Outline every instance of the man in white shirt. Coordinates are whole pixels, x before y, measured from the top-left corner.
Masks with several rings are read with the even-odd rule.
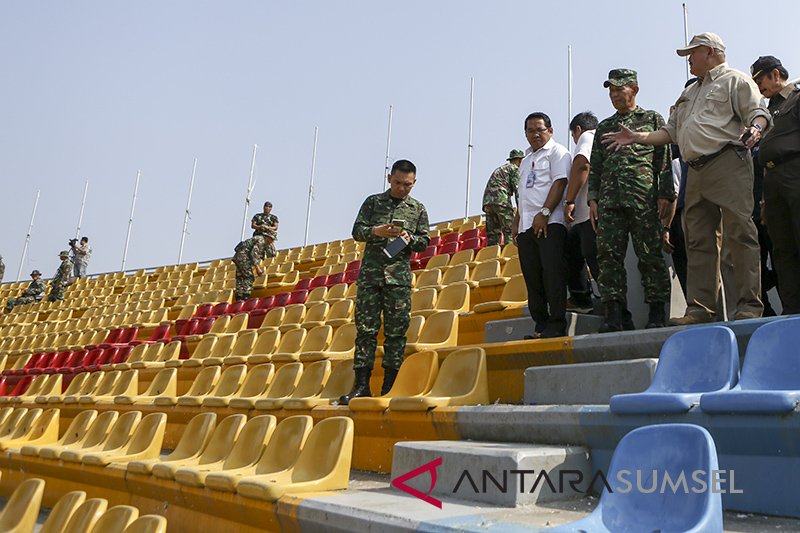
[[[599,273],[597,257],[596,234],[589,218],[589,210],[587,198],[588,180],[592,146],[598,122],[597,118],[590,110],[575,115],[569,125],[572,138],[575,144],[571,156],[572,162],[567,190],[565,195],[564,212],[565,221],[569,224],[566,247],[567,281],[572,305],[580,309],[587,308],[588,313],[593,307],[591,288],[586,277],[586,265],[588,265],[592,278],[597,280]],[[568,309],[570,304],[568,299]]]
[[[568,179],[571,159],[567,148],[552,140],[553,131],[550,118],[545,113],[537,112],[529,115],[524,122],[525,134],[530,147],[520,165],[519,205],[514,221],[512,236],[518,247],[521,269],[527,286],[529,310],[535,323],[535,334],[526,338],[551,338],[566,335],[566,292],[564,250],[566,231],[562,202]]]

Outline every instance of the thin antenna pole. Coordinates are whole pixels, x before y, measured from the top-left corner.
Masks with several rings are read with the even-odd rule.
[[[82,202],[80,210],[79,218],[75,236],[76,239],[79,238],[85,206],[87,196],[88,186],[89,182],[86,179],[85,185]]]
[[[572,56],[572,52],[571,45],[568,45],[568,94],[567,111],[568,115],[567,120],[567,125],[571,122],[573,114],[572,108],[573,92],[573,79]],[[572,148],[572,135],[568,127],[566,132],[567,140],[567,148]]]
[[[17,281],[20,281],[21,274],[24,264],[27,252],[33,229],[35,216],[37,209],[40,196],[40,190],[37,190],[34,205],[30,222],[28,230],[26,237],[19,268],[17,277]]]
[[[470,91],[469,114],[468,142],[467,161],[466,199],[465,202],[465,217],[469,216],[469,206],[470,194],[471,174],[473,143],[473,118],[474,96],[474,77],[470,77]]]
[[[393,107],[392,105],[389,105],[389,114],[388,121],[387,138],[385,158],[385,162],[384,171],[382,178],[382,183],[383,185],[382,190],[386,190],[388,183],[386,179],[389,173],[389,161],[390,155],[391,137],[392,129]]]
[[[315,125],[314,137],[314,141],[312,154],[311,171],[308,198],[306,222],[304,238],[304,246],[307,246],[310,223],[311,208],[313,197],[313,193],[316,159],[318,135],[318,127]]]
[[[121,267],[120,271],[124,271],[128,252],[129,243],[137,196],[139,183],[141,174],[141,170],[138,170],[137,173],[130,214],[128,223],[128,227],[123,255]]]
[[[687,7],[685,3],[683,3],[682,6],[683,11],[684,27],[685,45],[688,46],[689,42],[688,19],[688,11]],[[686,71],[687,81],[691,78],[690,66],[688,60],[688,56],[686,59]]]
[[[246,229],[247,218],[249,210],[252,191],[254,187],[253,181],[257,150],[257,144],[254,144],[248,183],[247,193],[246,197],[241,234],[240,240],[244,240]]]
[[[179,251],[178,264],[181,264],[184,247],[185,239],[187,232],[190,215],[190,207],[197,164],[197,158],[194,158],[193,167],[190,182],[187,203],[185,211],[183,227],[182,231]]]

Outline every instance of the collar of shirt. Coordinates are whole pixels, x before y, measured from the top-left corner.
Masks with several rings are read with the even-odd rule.
[[[790,81],[788,81],[786,86],[778,93],[785,98],[788,98],[791,93],[795,90],[797,84],[800,83],[800,78]]]
[[[386,200],[391,201],[397,202],[397,205],[408,203],[410,199],[410,196],[408,196],[404,199],[398,199],[391,196],[391,189],[388,189],[383,193]]]
[[[712,81],[716,80],[723,72],[729,68],[727,62],[723,62],[709,70],[706,77],[702,81],[705,82],[707,78]]]
[[[541,147],[541,148],[535,151],[529,146],[525,151],[526,156],[531,154],[549,150],[552,149],[555,144],[555,142],[552,137]]]

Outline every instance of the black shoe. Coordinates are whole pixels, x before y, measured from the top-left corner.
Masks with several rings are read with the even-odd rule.
[[[366,367],[355,369],[355,383],[353,388],[350,393],[339,398],[339,405],[348,405],[351,399],[359,397],[370,397],[371,394],[369,382],[371,375],[371,369]]]
[[[615,332],[622,331],[623,327],[622,320],[622,303],[615,301],[606,302],[605,315],[605,321],[600,327],[598,331],[600,333]]]
[[[622,311],[621,317],[622,329],[625,331],[632,331],[636,329],[636,327],[632,319],[632,315],[628,309],[624,307]]]
[[[666,327],[665,304],[662,302],[654,302],[649,304],[649,314],[648,321],[645,327],[647,329]]]
[[[399,369],[389,368],[384,368],[384,377],[381,390],[381,395],[385,395],[388,394],[392,387],[399,371]]]
[[[567,299],[566,307],[567,311],[571,311],[576,313],[585,314],[592,313],[594,310],[594,306],[590,298],[575,298],[574,296]]]

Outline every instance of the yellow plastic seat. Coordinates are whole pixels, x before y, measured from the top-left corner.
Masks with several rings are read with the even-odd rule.
[[[102,498],[93,498],[84,501],[75,511],[70,518],[66,526],[63,530],[63,533],[85,533],[90,531],[105,512],[108,504],[107,500]]]
[[[442,273],[440,269],[431,269],[427,270],[424,270],[419,273],[416,278],[415,288],[420,289],[428,287],[437,287],[441,285],[442,281]]]
[[[185,460],[198,458],[206,447],[215,429],[217,416],[215,412],[202,413],[195,416],[188,422],[180,439],[172,452],[154,459],[130,461],[127,465],[127,472],[142,474],[150,474],[155,465],[161,463],[174,463]]]
[[[257,338],[250,354],[232,354],[223,358],[223,364],[227,365],[248,363],[257,364],[265,363],[270,361],[271,355],[275,350],[281,338],[281,334],[279,330],[275,329],[267,329],[257,331]],[[250,332],[246,332],[242,335],[249,333]]]
[[[276,427],[260,458],[255,464],[236,469],[209,473],[205,480],[205,485],[209,488],[220,491],[229,492],[236,492],[236,488],[239,482],[249,476],[272,474],[283,472],[293,467],[313,426],[313,419],[306,415],[284,418]]]
[[[328,292],[328,288],[324,286],[319,286],[321,287],[316,287],[309,292],[305,301],[304,304],[308,309],[319,303],[325,302]]]
[[[299,361],[301,352],[323,351],[327,349],[331,343],[333,332],[333,327],[324,325],[315,327],[308,332],[302,344],[297,351],[291,352],[282,352],[279,350],[272,355],[272,361],[277,362],[290,362]]]
[[[215,319],[208,333],[204,334],[196,334],[187,336],[185,340],[191,351],[191,347],[196,343],[200,342],[204,338],[211,336],[217,337],[217,335],[224,334],[231,321],[231,317],[223,314]]]
[[[479,264],[491,260],[498,259],[501,254],[501,247],[498,245],[489,245],[491,246],[486,246],[477,251],[473,260],[468,263],[471,268],[475,267]]]
[[[36,524],[45,487],[45,480],[33,478],[22,482],[14,491],[0,514],[0,531],[12,533],[32,532]]]
[[[0,426],[0,440],[8,440],[23,427],[34,422],[42,414],[42,409],[36,408],[37,409],[18,408],[13,411]]]
[[[157,397],[164,396],[177,396],[177,369],[173,368],[165,368],[160,370],[153,379],[146,390],[142,394],[132,395],[119,395],[114,398],[114,403],[123,405],[140,404],[152,404]]]
[[[68,450],[73,450],[93,448],[99,445],[107,438],[110,431],[116,424],[119,417],[119,413],[115,411],[106,411],[96,416],[87,429],[82,435],[65,434],[64,442],[38,447],[38,456],[44,459],[59,459],[62,453]],[[29,452],[34,450],[24,447]],[[82,411],[85,412],[94,412],[92,411]]]
[[[479,287],[489,287],[493,286],[504,285],[514,276],[521,274],[521,268],[518,257],[513,257],[503,264],[503,262],[499,261],[502,265],[500,274],[498,276],[481,279],[479,282]]]
[[[248,371],[244,381],[238,389],[229,395],[222,396],[217,393],[211,394],[202,399],[202,405],[206,407],[227,407],[233,398],[250,398],[261,395],[267,388],[273,379],[275,372],[273,363],[266,363],[254,367]]]
[[[408,411],[424,411],[431,408],[440,407],[466,405],[479,405],[489,403],[488,382],[485,351],[480,347],[462,349],[452,352],[445,358],[435,382],[430,392],[424,395],[412,397],[396,397],[391,399],[389,403],[389,410]]]
[[[79,400],[79,404],[94,403],[113,403],[116,396],[132,396],[138,394],[138,370],[132,369],[122,372],[114,386],[108,394],[104,395],[99,394],[87,396],[81,396]]]
[[[63,395],[53,395],[48,397],[48,403],[69,403],[73,404],[78,402],[79,398],[83,395],[92,394],[97,388],[101,380],[107,374],[102,372],[81,373],[88,374],[77,389],[73,389],[70,385]],[[78,380],[80,375],[72,380]]]
[[[226,416],[217,424],[207,444],[202,450],[201,455],[152,464],[152,474],[156,477],[163,479],[173,479],[176,471],[180,468],[188,466],[202,466],[221,462],[228,456],[233,445],[247,421],[247,416],[242,414]]]
[[[312,429],[294,466],[290,469],[278,474],[266,474],[262,476],[254,476],[241,480],[237,487],[237,493],[246,497],[269,501],[275,501],[285,494],[299,494],[309,492],[346,489],[348,485],[352,455],[354,424],[350,417],[331,417],[318,422]]]
[[[247,374],[247,365],[234,365],[225,368],[214,386],[206,394],[200,395],[185,395],[178,397],[177,405],[188,406],[200,406],[205,398],[212,396],[216,396],[225,397],[233,395],[241,386]]]
[[[223,336],[236,335],[248,328],[247,327],[249,316],[245,313],[240,313],[230,318],[227,325],[223,331],[219,333],[213,331],[213,327],[209,334],[218,336],[219,337]]]
[[[60,460],[67,462],[81,462],[83,458],[89,454],[100,453],[117,450],[126,445],[142,419],[142,413],[139,411],[130,411],[119,416],[115,423],[108,431],[105,439],[101,442],[94,446],[89,447],[65,449],[61,451]],[[48,448],[43,448],[43,452]]]
[[[0,426],[4,422],[7,417],[14,411],[14,408],[10,406],[0,409]]]
[[[142,515],[134,521],[125,529],[123,533],[166,533],[167,529],[167,519],[158,515]]]
[[[292,329],[299,328],[304,320],[306,312],[306,308],[304,304],[293,304],[285,307],[286,311],[278,328],[283,334]],[[264,329],[263,324],[261,329]]]
[[[438,297],[438,292],[436,288],[432,287],[424,287],[426,288],[421,288],[411,294],[411,316],[422,314],[424,316],[428,316],[423,312],[428,311],[428,314],[432,313],[436,305]]]
[[[94,399],[99,396],[108,396],[115,387],[121,376],[122,372],[120,371],[113,371],[109,372],[98,372],[101,376],[96,386],[93,390],[84,392],[73,401],[71,401],[71,397],[67,396],[64,397],[64,403],[94,403]]]
[[[333,305],[337,302],[346,298],[347,292],[349,287],[347,283],[339,283],[327,289],[327,293],[324,300]],[[309,292],[309,299],[311,295]],[[312,293],[314,292],[312,289]]]
[[[447,269],[448,264],[450,260],[450,255],[446,254],[441,254],[439,255],[435,255],[430,258],[427,263],[425,269],[430,270],[437,269],[443,272]]]
[[[351,411],[383,411],[388,408],[392,398],[399,397],[414,397],[424,395],[430,391],[435,381],[439,371],[438,354],[434,351],[423,351],[411,355],[405,358],[400,368],[394,384],[389,392],[384,396],[354,398],[348,404]]]
[[[469,278],[469,266],[465,263],[460,263],[449,268],[443,275],[441,284],[437,285],[433,285],[433,287],[440,291],[452,284],[460,282],[466,282]]]
[[[463,233],[470,230],[476,229],[479,222],[474,220],[470,218],[465,221],[456,227],[451,225],[450,227],[457,230],[458,233]]]
[[[249,409],[254,408],[256,401],[263,399],[283,398],[289,396],[294,390],[302,376],[303,372],[303,363],[289,363],[282,366],[276,371],[271,383],[267,389],[262,394],[257,396],[232,398],[229,403],[230,408]]]
[[[350,299],[342,299],[333,303],[324,324],[337,328],[353,321],[354,313],[354,301]]]
[[[284,361],[292,361],[291,356],[286,356],[286,354],[292,354],[299,353],[308,334],[307,330],[298,327],[281,334],[280,342],[273,352],[269,357],[259,356],[255,354],[248,359],[248,362],[255,363],[260,363],[274,361],[275,354],[283,354]]]
[[[275,307],[269,310],[266,314],[259,329],[259,332],[271,329],[278,329],[286,313],[286,307],[283,306],[279,307]]]
[[[410,354],[415,352],[449,346],[456,346],[458,334],[458,314],[454,311],[437,311],[427,318],[417,340],[413,342],[407,342],[405,353]]]
[[[86,433],[97,417],[97,411],[93,410],[81,410],[73,419],[65,432],[59,440],[58,435],[58,417],[56,417],[55,428],[55,439],[44,438],[35,442],[31,440],[20,447],[20,454],[28,456],[38,456],[40,449],[45,446],[59,446],[68,445],[78,441],[84,437]]]
[[[280,409],[286,400],[292,398],[313,398],[318,396],[327,382],[331,372],[331,365],[330,361],[325,360],[309,364],[304,370],[295,388],[288,396],[280,397],[272,397],[256,399],[254,406],[256,410],[271,410]]]
[[[31,382],[27,390],[18,396],[6,397],[0,397],[1,398],[7,398],[9,403],[14,404],[22,403],[22,402],[35,399],[35,397],[41,395],[40,393],[45,390],[52,391],[52,389],[46,386],[51,377],[48,375],[37,375]]]
[[[164,366],[168,368],[189,367],[195,367],[202,366],[202,359],[211,356],[213,350],[216,344],[221,341],[216,336],[204,336],[195,347],[189,358],[185,359],[176,359],[165,362]]]
[[[36,397],[34,402],[43,404],[60,402],[63,397],[69,395],[74,395],[78,393],[90,374],[86,371],[75,376],[67,387],[67,389],[62,393],[60,388],[57,388],[48,395],[43,394]]]
[[[472,311],[476,313],[482,313],[522,307],[527,305],[527,289],[522,273],[512,277],[504,287],[499,300],[497,301],[485,302],[477,304],[473,307]]]
[[[258,335],[257,331],[253,330],[247,330],[237,334],[235,342],[226,355],[211,355],[202,360],[202,366],[218,365],[223,364],[227,358],[242,358],[241,364],[245,362],[247,357],[252,353],[255,346]],[[224,351],[223,347],[214,353]],[[247,316],[243,314],[237,316]]]
[[[110,508],[101,516],[91,530],[91,533],[123,533],[127,526],[133,522],[139,515],[139,510],[135,507],[124,505],[119,505]]]
[[[498,259],[491,259],[478,263],[474,267],[467,282],[470,287],[474,288],[479,286],[481,281],[485,279],[493,279],[499,277],[501,272],[501,267]]]
[[[333,402],[338,400],[341,396],[347,394],[352,390],[355,378],[353,367],[354,360],[350,359],[338,363],[331,371],[327,381],[319,395],[315,396],[301,397],[294,397],[294,395],[283,402],[282,408],[288,410],[309,410],[321,405],[329,405]]]
[[[519,254],[518,249],[515,243],[510,242],[504,246],[502,252],[500,256],[501,263],[505,264],[507,262],[513,258],[518,258]]]
[[[104,371],[115,370],[127,370],[132,368],[132,363],[143,360],[150,345],[148,344],[140,344],[133,347],[126,361],[121,363],[107,364],[101,365],[100,369]]]
[[[301,328],[310,329],[319,326],[325,325],[326,318],[330,309],[330,305],[326,302],[320,302],[307,308],[304,319],[301,324]]]
[[[135,369],[150,368],[165,368],[167,362],[178,360],[180,353],[181,344],[180,341],[172,341],[165,346],[160,343],[155,343],[150,345],[143,360],[132,363],[131,367]]]
[[[331,342],[329,348],[324,350],[302,351],[299,355],[300,362],[312,362],[327,359],[344,359],[353,357],[355,348],[356,328],[355,323],[349,323],[339,327],[334,334]]]
[[[196,487],[202,487],[208,474],[212,472],[237,469],[253,465],[259,460],[277,425],[276,417],[269,415],[255,416],[247,421],[235,441],[228,454],[223,461],[202,465],[181,467],[175,473],[174,478],[179,484]]]
[[[101,451],[88,453],[82,457],[82,464],[103,466],[113,463],[125,463],[135,460],[144,460],[158,458],[164,438],[167,421],[167,414],[160,413],[151,413],[144,417],[132,433],[131,437],[123,445],[116,448],[107,448]]]
[[[447,286],[439,293],[437,302],[433,309],[422,309],[415,314],[427,317],[438,311],[454,311],[460,314],[469,312],[470,302],[470,288],[468,284],[464,282],[457,282]]]
[[[79,506],[84,503],[87,494],[83,491],[73,491],[65,494],[60,498],[51,510],[39,533],[61,533],[64,529],[72,516]]]
[[[206,396],[213,388],[219,379],[221,371],[219,366],[211,366],[202,369],[195,378],[185,396]],[[154,405],[167,406],[176,405],[178,401],[179,396],[161,396],[154,399]]]
[[[473,262],[474,256],[474,250],[470,249],[466,249],[457,252],[450,257],[450,261],[448,263],[448,271],[456,266],[465,265],[469,268],[469,263]]]
[[[33,409],[29,411],[28,418],[21,420],[17,430],[7,439],[0,439],[0,450],[16,449],[24,445],[38,445],[54,443],[58,440],[60,412],[58,409],[49,409],[43,412],[39,409]],[[32,416],[34,411],[39,411],[38,415]]]
[[[292,270],[286,273],[285,273],[282,280],[279,275],[276,281],[267,283],[267,288],[272,289],[276,289],[287,290],[295,286],[298,282],[300,278],[299,275],[299,271],[296,270]],[[293,263],[285,263],[287,264],[293,267]]]

